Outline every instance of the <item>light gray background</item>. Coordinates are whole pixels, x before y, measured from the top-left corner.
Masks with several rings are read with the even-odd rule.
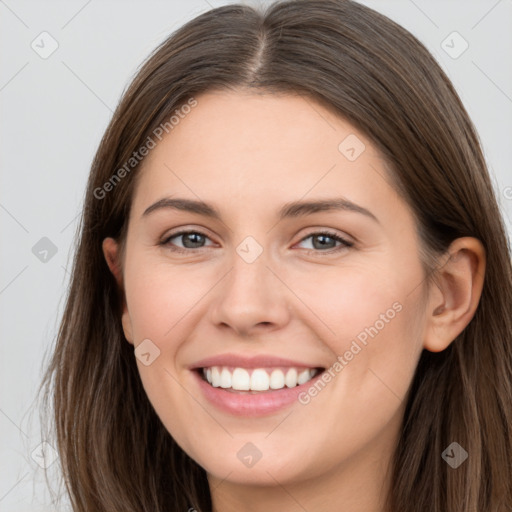
[[[54,511],[40,465],[41,439],[37,411],[33,402],[41,376],[43,359],[53,343],[69,277],[67,269],[88,173],[93,155],[121,94],[140,63],[158,43],[190,18],[213,7],[233,2],[207,0],[135,1],[93,0],[48,2],[0,0],[0,39],[3,52],[0,71],[1,136],[0,219],[2,242],[0,249],[0,302],[2,338],[0,348],[0,512]],[[512,0],[372,0],[363,3],[384,13],[411,31],[429,48],[451,78],[479,132],[508,230],[512,234]],[[33,41],[42,49],[50,49],[50,39],[40,40],[46,30],[60,46],[45,60],[30,47]],[[45,236],[58,248],[56,255],[34,254],[32,249]],[[455,60],[440,45],[452,46],[451,52],[459,52],[463,43],[457,36],[445,39],[456,30],[470,47]],[[44,444],[47,463],[51,461],[52,448]],[[50,466],[50,471],[58,471],[56,462]]]

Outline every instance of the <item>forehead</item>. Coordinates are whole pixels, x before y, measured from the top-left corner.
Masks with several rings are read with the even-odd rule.
[[[196,199],[211,199],[222,208],[225,200],[234,201],[240,208],[257,203],[265,207],[272,203],[281,204],[307,196],[351,196],[351,200],[367,203],[378,196],[396,193],[387,183],[384,162],[369,140],[349,123],[310,98],[296,95],[255,94],[223,91],[198,95],[195,106],[187,110],[144,160],[135,195],[133,208],[141,212],[151,203],[165,196],[178,195]]]
[[[281,154],[293,161],[295,156],[314,145],[316,152],[337,152],[338,139],[356,131],[351,125],[322,106],[313,99],[296,95],[257,94],[244,92],[235,92],[217,91],[204,94],[196,98],[197,104],[171,131],[175,144],[189,142],[182,148],[186,150],[193,146],[217,153],[221,150],[226,157],[233,151],[245,151],[251,158],[257,152],[262,156]],[[309,141],[307,147],[302,143]]]

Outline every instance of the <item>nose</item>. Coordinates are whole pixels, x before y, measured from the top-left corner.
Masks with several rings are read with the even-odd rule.
[[[234,255],[232,268],[216,287],[216,294],[210,312],[211,321],[219,328],[230,329],[240,337],[247,337],[284,328],[290,320],[289,294],[285,293],[288,289],[276,275],[280,274],[274,269],[270,270],[264,251],[254,262],[248,263],[236,254]]]

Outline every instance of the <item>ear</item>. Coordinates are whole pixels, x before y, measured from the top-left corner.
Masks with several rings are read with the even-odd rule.
[[[485,249],[478,239],[470,237],[465,237],[454,240],[448,250],[448,256],[446,262],[436,273],[437,279],[430,292],[428,303],[424,340],[424,348],[432,352],[439,352],[447,348],[452,341],[460,334],[473,318],[478,305],[483,287],[486,261]]]
[[[115,239],[108,237],[103,240],[102,247],[103,253],[108,266],[115,279],[118,286],[122,294],[122,310],[122,324],[125,337],[129,343],[133,344],[133,331],[131,321],[126,302],[124,287],[124,281],[120,256],[119,244]]]
[[[108,266],[115,279],[120,290],[124,290],[122,272],[122,268],[120,260],[119,249],[119,244],[114,238],[108,237],[103,240],[102,247],[103,253]]]

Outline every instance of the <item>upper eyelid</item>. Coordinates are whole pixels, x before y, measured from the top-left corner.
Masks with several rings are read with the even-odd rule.
[[[211,236],[199,229],[189,229],[185,228],[172,233],[165,235],[161,238],[162,242],[166,242],[172,238],[192,233],[196,233],[206,237],[207,238],[211,240]]]

